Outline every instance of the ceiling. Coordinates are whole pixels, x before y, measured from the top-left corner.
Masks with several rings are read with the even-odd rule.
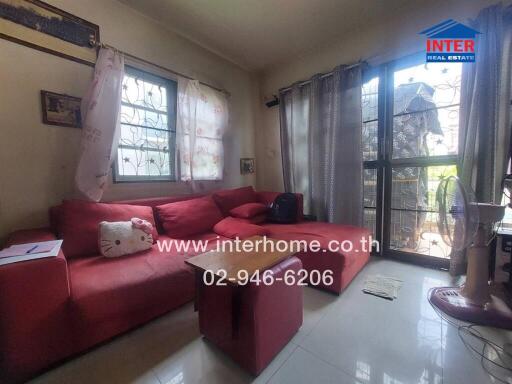
[[[410,0],[387,0],[371,1],[349,0],[160,0],[118,0],[162,23],[168,28],[250,71],[260,71],[273,65],[301,55],[359,28],[390,16],[408,4]]]

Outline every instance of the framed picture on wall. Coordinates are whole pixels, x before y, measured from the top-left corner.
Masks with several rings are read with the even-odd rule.
[[[250,174],[255,173],[255,159],[253,158],[241,158],[240,161],[240,173],[243,174]]]
[[[89,22],[39,0],[0,0],[0,37],[26,46],[69,59],[87,64],[94,65],[97,55],[97,44],[100,40],[99,31],[99,26]]]
[[[81,128],[81,112],[80,108],[81,100],[80,98],[71,96],[42,90],[41,92],[42,118],[44,124],[78,128]]]

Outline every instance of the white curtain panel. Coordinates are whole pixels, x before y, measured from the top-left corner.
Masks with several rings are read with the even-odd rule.
[[[195,181],[202,180],[221,180],[223,176],[224,162],[223,135],[227,128],[228,122],[228,96],[211,88],[200,84],[197,80],[191,80],[180,77],[178,81],[177,135],[177,144],[178,148],[181,180],[191,182],[192,188],[196,190]]]
[[[362,127],[361,94],[362,79],[360,66],[347,69],[340,65],[329,77],[314,76],[309,83],[302,86],[295,84],[290,91],[281,92],[280,99],[281,141],[285,190],[289,192],[298,192],[304,194],[304,206],[305,212],[315,215],[319,221],[323,221],[362,226],[363,166],[361,137]]]
[[[502,196],[501,181],[506,173],[510,154],[511,130],[510,110],[512,62],[511,58],[512,28],[512,7],[504,8],[501,4],[483,9],[471,26],[481,32],[476,41],[476,63],[464,63],[461,84],[461,96],[459,146],[459,164],[461,181],[474,189],[477,201],[482,202],[492,202],[500,204]],[[451,252],[450,271],[454,276],[465,272],[465,252]]]
[[[107,183],[109,171],[116,154],[120,131],[119,121],[121,101],[121,91],[124,72],[124,56],[115,50],[102,48],[99,53],[94,72],[93,80],[82,100],[81,106],[82,126],[81,153],[75,177],[76,186],[80,193],[89,200],[100,201]]]

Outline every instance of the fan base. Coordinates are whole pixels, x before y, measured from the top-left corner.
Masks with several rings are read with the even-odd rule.
[[[486,326],[508,329],[512,329],[512,312],[508,307],[503,300],[491,294],[489,301],[483,304],[474,302],[470,299],[463,296],[463,289],[456,287],[433,288],[430,294],[430,302],[442,311],[448,315],[459,320]]]

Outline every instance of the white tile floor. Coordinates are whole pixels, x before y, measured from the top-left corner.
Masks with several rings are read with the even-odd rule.
[[[438,384],[478,384],[493,383],[481,366],[480,361],[466,349],[459,338],[457,330],[439,319],[426,300],[429,287],[449,284],[450,279],[447,273],[382,259],[373,259],[340,297],[310,288],[304,288],[304,323],[300,331],[257,379],[246,373],[200,336],[197,324],[197,316],[190,304],[36,378],[33,383],[47,384],[54,383],[160,383],[171,384],[194,383],[326,383]],[[402,279],[404,283],[397,300],[392,302],[361,293],[361,288],[366,274],[384,274]],[[500,332],[493,335],[499,340],[512,339],[509,333]]]

